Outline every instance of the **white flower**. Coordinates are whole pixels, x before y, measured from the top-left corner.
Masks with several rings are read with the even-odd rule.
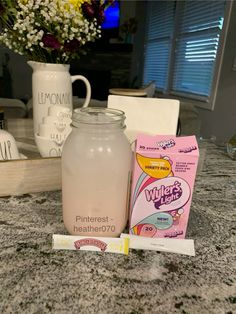
[[[35,59],[39,61],[43,58],[45,50],[47,48],[47,56],[50,51],[50,48],[45,46],[43,39],[44,35],[50,34],[52,36],[59,42],[61,46],[60,50],[57,54],[57,61],[68,60],[70,56],[70,53],[63,50],[64,43],[75,39],[79,41],[80,45],[84,45],[89,41],[93,41],[101,36],[100,26],[98,26],[96,19],[92,21],[85,18],[81,9],[75,9],[74,4],[69,2],[68,0],[16,0],[15,9],[16,7],[16,15],[11,17],[14,21],[12,28],[8,28],[3,30],[0,36],[0,42],[5,44],[9,48],[20,54],[29,54],[30,57],[35,54]],[[38,56],[36,54],[40,52]]]

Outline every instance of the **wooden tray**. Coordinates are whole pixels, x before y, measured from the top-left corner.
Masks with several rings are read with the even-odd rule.
[[[33,123],[32,119],[12,119],[7,121],[8,131],[13,135],[16,140],[20,153],[27,157],[27,159],[14,160],[8,161],[0,161],[0,196],[17,195],[36,192],[57,190],[61,188],[61,158],[57,157],[53,158],[41,158],[34,141],[33,132]]]

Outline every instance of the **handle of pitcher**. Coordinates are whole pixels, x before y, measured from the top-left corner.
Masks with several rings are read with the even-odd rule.
[[[91,86],[89,82],[84,76],[80,75],[75,75],[71,76],[71,81],[72,83],[76,81],[77,80],[82,80],[84,83],[86,87],[86,96],[85,101],[82,107],[88,107],[91,97]]]

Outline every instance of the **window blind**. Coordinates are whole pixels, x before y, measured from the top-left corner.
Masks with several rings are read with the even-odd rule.
[[[187,0],[183,1],[148,1],[147,8],[147,17],[143,82],[145,84],[155,79],[157,88],[164,92],[182,94],[187,97],[193,98],[201,95],[201,99],[208,100],[211,94],[212,84],[215,71],[216,60],[221,31],[223,26],[225,8],[226,0],[198,0],[196,1]]]
[[[219,1],[186,1],[180,6],[179,23],[180,26],[178,30],[176,40],[177,40],[173,76],[173,83],[171,89],[173,91],[200,95],[207,99],[210,97],[213,78],[214,76],[215,65],[221,30],[223,25],[224,12],[225,8],[225,1],[217,0]]]
[[[151,81],[156,81],[156,87],[162,90],[165,90],[167,86],[169,61],[171,45],[174,17],[175,1],[166,1],[160,2],[152,1],[148,1],[148,10],[146,30],[145,47],[145,53],[144,70],[143,83],[146,84]]]

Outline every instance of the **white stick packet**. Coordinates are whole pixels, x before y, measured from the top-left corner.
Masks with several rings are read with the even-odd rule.
[[[152,250],[164,252],[174,253],[187,255],[191,256],[195,256],[194,240],[190,239],[181,239],[159,238],[153,238],[143,237],[135,235],[126,234],[122,233],[119,238],[125,238],[130,240],[129,245],[130,249],[145,250]]]
[[[112,238],[85,236],[62,235],[57,234],[53,234],[53,249],[60,250],[80,250],[93,251],[106,252],[122,254],[128,255],[129,251],[129,238]]]

